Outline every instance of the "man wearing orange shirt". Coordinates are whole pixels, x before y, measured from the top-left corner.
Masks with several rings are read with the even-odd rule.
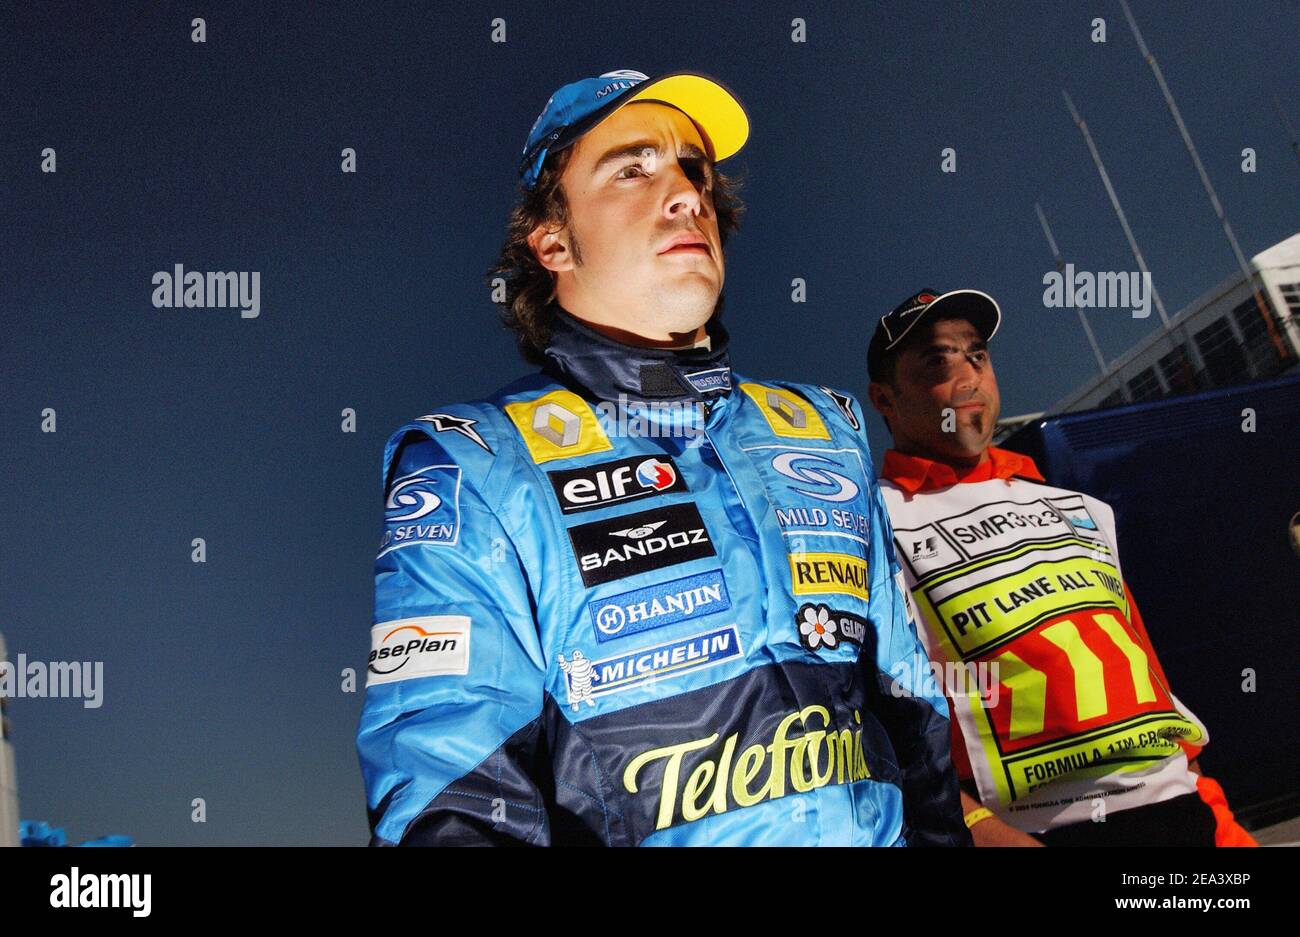
[[[881,319],[869,348],[870,399],[889,427],[895,445],[883,457],[881,488],[892,523],[895,547],[920,620],[918,628],[953,711],[953,759],[962,783],[963,810],[976,845],[1254,845],[1253,840],[1233,819],[1219,784],[1200,774],[1195,758],[1209,738],[1204,726],[1173,693],[1122,573],[1112,510],[1094,497],[1048,485],[1030,458],[990,446],[1001,403],[988,345],[1000,322],[999,305],[983,292],[924,290]]]

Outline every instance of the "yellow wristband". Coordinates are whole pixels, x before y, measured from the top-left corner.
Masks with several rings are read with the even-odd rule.
[[[980,807],[971,811],[964,816],[964,822],[967,828],[969,829],[979,822],[994,816],[994,812],[984,807]]]

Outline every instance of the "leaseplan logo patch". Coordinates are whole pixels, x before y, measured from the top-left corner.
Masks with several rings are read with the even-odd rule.
[[[463,675],[467,673],[471,619],[466,616],[424,616],[381,623],[371,628],[372,645],[367,668],[367,686],[421,677],[444,675]]]
[[[692,501],[657,509],[619,516],[571,528],[568,532],[584,584],[589,587],[636,574],[677,565],[692,560],[717,555],[696,505]]]
[[[594,709],[597,697],[619,692],[668,676],[674,676],[712,666],[740,656],[742,651],[737,630],[733,625],[599,660],[588,659],[581,650],[576,650],[567,658],[562,654],[556,659],[565,675],[568,701],[573,711],[577,712],[583,702]]]
[[[453,545],[457,544],[459,524],[459,495],[461,471],[457,465],[429,465],[410,474],[394,479],[388,493],[385,505],[385,529],[380,546],[380,556],[392,550],[416,544]]]
[[[665,456],[636,457],[607,462],[576,469],[547,473],[562,511],[565,515],[667,493],[686,491],[687,487],[671,457]]]

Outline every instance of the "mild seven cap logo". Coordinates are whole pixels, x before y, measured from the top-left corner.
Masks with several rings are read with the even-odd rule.
[[[602,98],[613,92],[630,88],[648,79],[648,76],[635,70],[622,69],[602,74],[597,77],[615,79],[596,91],[596,98]]]
[[[780,474],[795,481],[816,486],[812,489],[792,487],[794,491],[822,501],[837,503],[853,500],[859,493],[859,487],[852,479],[832,469],[845,470],[841,464],[822,455],[804,451],[784,451],[773,457],[771,464]]]
[[[395,482],[389,493],[386,505],[386,521],[390,523],[415,520],[431,514],[441,506],[442,498],[428,488],[436,484],[434,477],[418,472]]]

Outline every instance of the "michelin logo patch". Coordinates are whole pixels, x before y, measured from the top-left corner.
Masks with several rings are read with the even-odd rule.
[[[562,654],[556,658],[565,676],[569,706],[576,713],[582,703],[595,708],[594,698],[619,692],[659,679],[713,666],[739,656],[742,652],[737,630],[733,625],[722,629],[702,633],[654,646],[598,660],[590,660],[579,650],[574,650],[568,658]]]
[[[711,614],[730,610],[731,605],[721,571],[716,570],[622,593],[590,602],[588,608],[598,642],[604,642]]]
[[[380,557],[391,550],[418,544],[455,545],[458,539],[459,525],[459,495],[461,471],[457,465],[431,465],[393,480],[387,496],[385,506],[385,527],[380,546]]]

